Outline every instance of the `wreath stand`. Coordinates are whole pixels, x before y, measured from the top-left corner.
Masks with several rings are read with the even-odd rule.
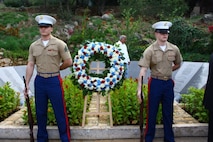
[[[85,125],[86,114],[87,115],[91,115],[89,116],[93,115],[98,116],[98,118],[102,115],[109,115],[110,119],[110,127],[114,126],[113,125],[112,112],[111,103],[111,99],[109,93],[107,96],[108,100],[108,104],[109,110],[108,112],[101,112],[100,109],[100,97],[101,93],[97,93],[96,98],[97,96],[97,102],[96,106],[97,108],[97,112],[86,112],[87,108],[87,106],[88,96],[85,96],[84,101],[84,105],[83,116],[82,127],[86,126]]]
[[[99,92],[97,92],[96,99],[96,107],[97,111],[95,112],[87,112],[87,104],[88,98],[87,94],[84,98],[84,107],[83,114],[82,127],[86,126],[85,125],[85,120],[87,115],[91,115],[89,116],[93,115],[98,116],[98,120],[99,119],[101,115],[109,115],[110,121],[110,127],[114,126],[113,125],[112,112],[111,101],[110,94],[108,94],[106,95],[108,99],[108,108],[109,108],[108,112],[101,112],[100,109],[100,95],[103,95]],[[90,68],[90,70],[95,70],[98,74],[101,69],[102,71],[106,69],[104,68],[100,68],[100,63],[98,60],[97,65],[97,67],[95,68]]]

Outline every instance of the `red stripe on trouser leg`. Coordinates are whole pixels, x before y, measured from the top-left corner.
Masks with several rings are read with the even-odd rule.
[[[147,96],[148,94],[147,104],[147,108],[146,106],[147,110],[146,117],[147,115],[146,122],[146,127],[144,135],[145,136],[148,130],[148,124],[149,126],[148,122],[148,118],[149,114],[148,116],[149,112],[148,107],[149,109],[148,105],[149,107],[149,98],[150,90],[150,86],[152,78],[150,78],[152,77],[148,78],[148,91]]]
[[[66,108],[66,103],[64,99],[64,95],[63,82],[61,77],[59,76],[60,83],[62,91],[63,102],[64,106],[64,112],[66,119],[67,130],[67,134],[70,142],[71,138],[70,130],[68,118]]]

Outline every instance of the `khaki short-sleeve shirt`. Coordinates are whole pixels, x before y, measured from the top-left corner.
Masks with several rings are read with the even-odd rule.
[[[66,43],[59,39],[52,36],[51,37],[46,47],[43,44],[41,39],[39,39],[30,45],[29,52],[28,61],[34,62],[36,64],[37,70],[38,72],[45,73],[51,73],[58,72],[60,69],[60,63],[64,60],[71,58],[71,55],[66,44]]]
[[[143,56],[138,63],[139,66],[143,67],[150,68],[151,72],[152,75],[157,76],[171,76],[172,74],[172,68],[173,64],[181,64],[182,60],[182,56],[177,46],[168,42],[166,44],[166,50],[164,51],[162,51],[157,42],[155,42],[152,44],[144,51]]]

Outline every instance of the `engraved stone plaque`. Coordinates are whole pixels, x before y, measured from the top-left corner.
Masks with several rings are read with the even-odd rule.
[[[180,69],[179,69],[174,78],[175,83],[174,90],[174,91],[179,93],[183,93],[182,91],[185,87],[191,80],[196,74],[202,66],[203,63],[191,62],[183,62]]]

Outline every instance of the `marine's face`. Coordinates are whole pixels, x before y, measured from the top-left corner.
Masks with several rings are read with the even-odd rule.
[[[53,30],[54,29],[50,26],[39,26],[39,29],[41,36],[46,36],[50,35]]]
[[[158,40],[162,42],[166,42],[168,39],[169,34],[167,32],[166,34],[155,32],[155,35],[157,39]]]

